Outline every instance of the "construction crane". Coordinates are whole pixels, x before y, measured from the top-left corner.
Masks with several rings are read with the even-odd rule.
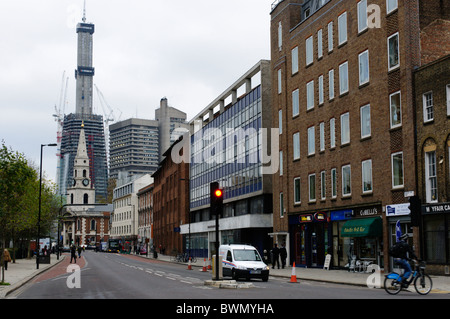
[[[56,152],[57,160],[57,166],[56,183],[58,186],[58,190],[60,190],[59,183],[60,185],[60,175],[61,157],[62,159],[61,150],[62,133],[63,127],[64,117],[64,113],[66,101],[67,90],[69,78],[66,75],[66,71],[64,71],[62,76],[60,93],[59,94],[59,103],[57,106],[55,103],[55,114],[52,115],[57,123],[57,154]]]
[[[116,120],[113,110],[106,100],[103,94],[97,86],[98,85],[94,84],[99,100],[103,110],[105,127],[105,135],[107,159],[107,164],[109,168],[109,123],[111,122],[115,122]],[[119,109],[118,111],[120,112],[119,118],[118,116],[117,121],[120,120],[122,113]]]

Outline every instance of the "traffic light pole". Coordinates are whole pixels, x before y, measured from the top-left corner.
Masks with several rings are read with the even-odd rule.
[[[219,212],[217,211],[214,213],[216,214],[215,219],[215,248],[216,252],[215,265],[215,269],[216,269],[215,273],[216,277],[216,281],[220,280],[219,279]]]
[[[211,213],[215,214],[215,248],[216,252],[215,265],[216,282],[219,280],[219,243],[220,245],[219,238],[219,218],[222,213],[223,205],[223,193],[219,186],[219,182],[214,182],[210,184],[210,209]]]

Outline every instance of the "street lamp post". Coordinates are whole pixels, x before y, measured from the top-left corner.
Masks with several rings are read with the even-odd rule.
[[[39,182],[40,180],[39,195],[39,201],[38,220],[38,224],[37,243],[36,241],[37,248],[36,265],[36,269],[39,269],[39,254],[40,248],[39,250],[40,231],[40,227],[41,207],[41,202],[42,182],[42,163],[43,147],[46,146],[57,146],[56,142],[55,144],[41,144],[40,155],[40,177]]]

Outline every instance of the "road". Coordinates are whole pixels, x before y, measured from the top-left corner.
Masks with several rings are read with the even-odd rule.
[[[341,285],[317,282],[300,281],[299,283],[290,283],[288,278],[270,277],[268,283],[256,279],[251,281],[253,287],[238,289],[221,289],[204,285],[205,280],[210,280],[212,276],[210,272],[202,272],[197,268],[188,271],[186,265],[142,258],[137,256],[101,253],[86,250],[78,264],[81,268],[78,281],[74,273],[66,273],[70,258],[66,257],[61,264],[44,273],[10,295],[8,298],[19,299],[142,299],[215,300],[267,300],[318,299],[382,299],[419,298],[423,299],[448,298],[448,295],[431,294],[425,297],[409,292],[402,292],[396,296],[388,296],[383,289],[372,289],[347,285]]]

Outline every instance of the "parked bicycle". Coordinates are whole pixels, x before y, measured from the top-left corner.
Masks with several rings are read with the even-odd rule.
[[[189,257],[187,253],[180,253],[175,255],[174,254],[171,258],[171,261],[183,263],[185,263],[189,262],[189,258],[190,258],[192,263],[194,263],[197,261],[196,257]]]
[[[407,289],[412,282],[415,288],[416,292],[422,295],[428,294],[432,289],[432,281],[430,276],[425,273],[426,264],[425,261],[419,261],[414,260],[415,266],[415,270],[410,278],[406,278],[401,281],[401,275],[397,273],[393,272],[389,273],[386,277],[384,283],[384,288],[386,292],[392,295],[398,294],[403,288]]]

